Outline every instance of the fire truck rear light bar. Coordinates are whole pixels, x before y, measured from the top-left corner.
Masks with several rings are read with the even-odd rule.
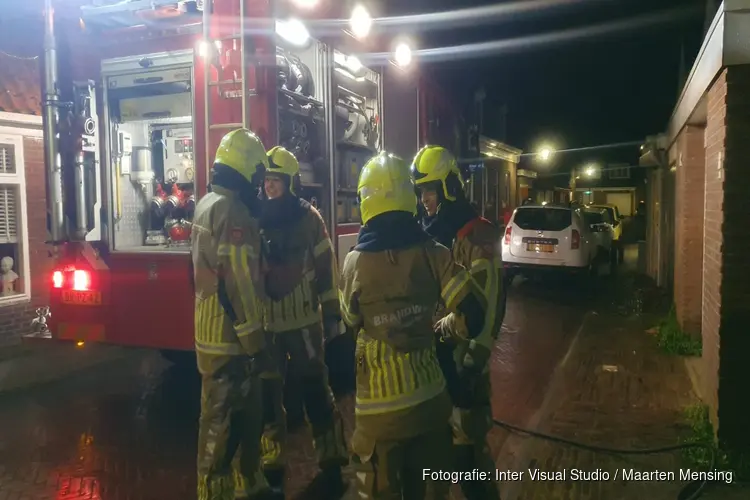
[[[90,276],[88,272],[83,270],[75,270],[73,274],[73,289],[77,291],[84,291],[89,290],[90,284]]]
[[[91,289],[91,276],[89,272],[85,270],[72,270],[72,282],[69,280],[66,288],[71,288],[76,291],[86,291]],[[66,281],[65,277],[69,270],[65,272],[59,270],[53,272],[52,281],[53,288],[57,289],[61,289],[66,285]],[[71,274],[68,274],[68,281],[70,278]]]

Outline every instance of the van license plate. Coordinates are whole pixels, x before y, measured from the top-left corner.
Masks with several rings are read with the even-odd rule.
[[[97,291],[85,291],[63,290],[62,295],[62,300],[63,304],[90,306],[99,306],[102,304],[101,293]]]
[[[529,243],[527,245],[527,250],[533,252],[539,252],[550,253],[554,252],[554,245]]]

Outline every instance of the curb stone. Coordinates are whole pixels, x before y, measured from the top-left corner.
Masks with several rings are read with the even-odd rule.
[[[589,311],[584,316],[578,329],[572,339],[565,354],[555,368],[550,379],[545,397],[537,411],[533,414],[524,427],[530,430],[543,430],[561,399],[559,387],[563,384],[563,372],[572,354],[576,349],[581,335],[590,319],[595,312]],[[529,463],[531,453],[534,449],[534,443],[538,438],[531,436],[523,436],[512,433],[501,449],[496,462],[504,461],[503,457],[512,459],[512,465],[506,469],[513,471],[521,471],[526,469]],[[500,489],[503,499],[515,500],[521,493],[521,483],[517,481],[511,482],[500,482]]]

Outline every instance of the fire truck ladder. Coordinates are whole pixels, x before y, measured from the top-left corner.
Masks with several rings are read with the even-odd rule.
[[[210,165],[212,152],[211,141],[212,132],[216,130],[228,130],[248,127],[248,97],[257,94],[256,90],[246,88],[247,77],[246,38],[246,23],[245,0],[239,0],[239,33],[212,38],[211,34],[213,2],[209,0],[204,3],[203,19],[204,39],[205,46],[204,89],[205,128],[204,133],[205,140],[206,164]],[[211,106],[213,89],[215,89],[219,97],[227,99],[241,98],[242,122],[214,122]],[[235,52],[239,47],[240,61],[240,69],[239,76],[236,71],[230,78],[225,78],[225,72],[219,59],[219,49],[228,45],[227,41],[231,43],[232,48]],[[213,79],[212,64],[217,70],[217,79]],[[232,86],[233,90],[221,90],[227,86]],[[235,90],[238,85],[240,90]]]

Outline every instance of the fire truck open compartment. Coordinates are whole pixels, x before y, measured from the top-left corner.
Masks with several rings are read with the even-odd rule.
[[[343,262],[343,257],[356,242],[356,236],[361,222],[356,190],[360,171],[366,162],[381,149],[380,117],[381,113],[381,74],[364,66],[356,57],[332,50],[333,60],[332,94],[335,105],[334,112],[335,121],[333,129],[335,150],[334,155],[334,163],[336,194],[336,211],[335,216],[338,256],[339,260]]]
[[[325,74],[327,50],[324,44],[311,38],[301,46],[290,43],[280,36],[277,39],[276,53],[278,102],[278,143],[294,154],[300,163],[301,191],[299,195],[312,203],[326,218],[330,213],[330,157],[327,146],[328,124],[326,118],[326,81]]]
[[[104,87],[106,144],[105,167],[111,194],[110,219],[113,249],[119,251],[188,251],[189,245],[190,223],[195,205],[195,184],[192,50],[182,54],[152,54],[102,61],[102,74]]]

